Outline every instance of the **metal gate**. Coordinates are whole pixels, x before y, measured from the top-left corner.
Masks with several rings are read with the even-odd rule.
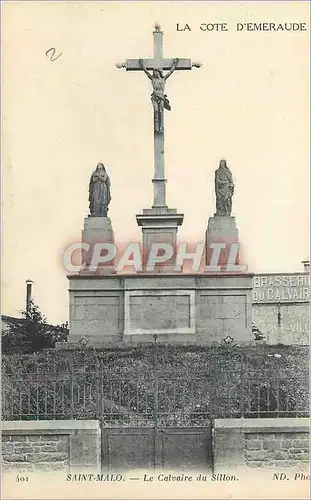
[[[212,422],[206,427],[174,427],[152,428],[102,428],[102,452],[101,456],[102,470],[112,472],[132,469],[163,469],[178,470],[189,469],[209,471],[213,468],[212,450]]]

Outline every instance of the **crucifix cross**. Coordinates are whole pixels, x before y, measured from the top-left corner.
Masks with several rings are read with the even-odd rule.
[[[143,60],[147,70],[159,69],[164,70],[170,70],[173,63],[175,59],[163,58],[163,33],[160,27],[157,23],[153,32],[154,51],[154,55],[152,59],[148,58]],[[119,68],[124,68],[128,71],[138,71],[142,69],[139,63],[140,59],[128,59],[123,63],[115,65]],[[191,59],[182,58],[178,60],[178,63],[176,69],[179,70],[190,70],[194,67],[199,67],[202,65],[199,63],[192,63]]]
[[[194,67],[200,67],[201,63],[192,63],[191,59],[171,59],[163,58],[163,33],[157,23],[153,32],[154,54],[152,59],[128,59],[123,63],[115,65],[119,68],[124,68],[128,71],[143,71],[151,81],[153,90],[151,97],[154,113],[154,177],[153,181],[154,185],[154,202],[153,207],[166,207],[165,185],[166,181],[165,177],[164,154],[164,109],[168,110],[172,109],[165,93],[165,84],[168,77],[176,70],[190,70]],[[162,71],[168,71],[165,75]]]

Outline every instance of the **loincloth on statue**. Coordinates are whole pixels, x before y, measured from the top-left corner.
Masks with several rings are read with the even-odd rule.
[[[162,104],[163,103],[164,108],[167,110],[171,110],[171,106],[166,94],[163,96],[158,95],[153,92],[151,95],[151,100],[156,103],[158,104]]]

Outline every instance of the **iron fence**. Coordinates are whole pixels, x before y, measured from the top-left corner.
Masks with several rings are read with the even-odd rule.
[[[309,412],[308,379],[308,351],[303,349],[291,350],[270,347],[254,350],[234,346],[217,348],[188,348],[177,349],[154,345],[147,350],[107,350],[103,352],[92,350],[84,350],[64,353],[48,353],[36,356],[8,357],[3,363],[2,396],[3,419],[11,420],[58,419],[100,419],[104,427],[205,426],[212,418],[269,417],[307,417]]]

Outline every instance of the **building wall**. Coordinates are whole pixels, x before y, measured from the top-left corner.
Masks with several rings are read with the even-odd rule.
[[[263,335],[266,342],[270,344],[275,344],[279,343],[292,345],[299,344],[309,344],[309,334],[310,326],[309,311],[310,289],[310,277],[308,273],[304,273],[280,274],[258,274],[253,277],[252,304],[253,322]]]
[[[291,345],[302,344],[309,344],[310,316],[309,303],[283,304],[278,305],[276,304],[253,304],[253,322],[263,334],[268,344],[275,344],[279,343]],[[280,313],[280,323],[278,320],[278,313]]]

